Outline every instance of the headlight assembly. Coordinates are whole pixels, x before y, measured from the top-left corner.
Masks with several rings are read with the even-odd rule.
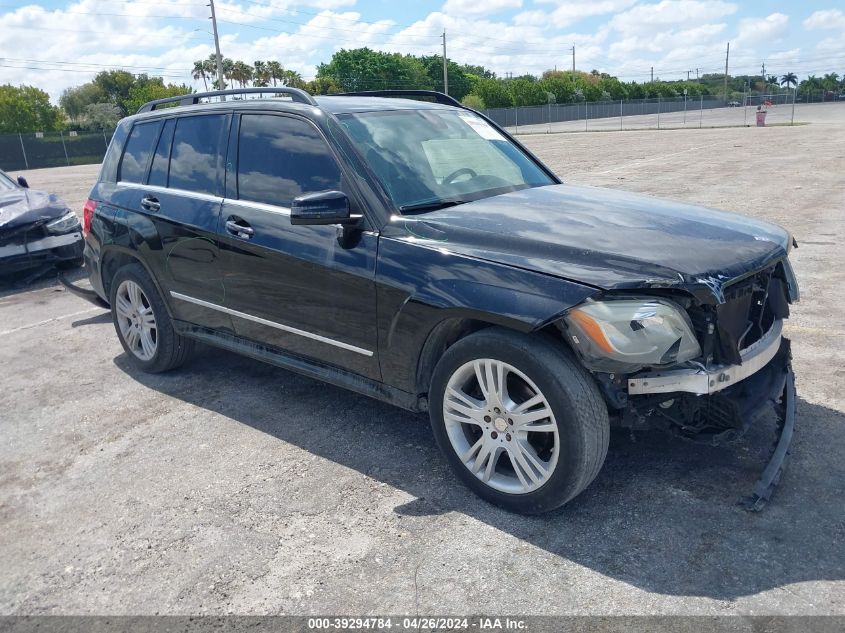
[[[597,371],[629,373],[648,366],[670,365],[692,359],[700,355],[701,351],[686,313],[670,301],[651,298],[597,301],[589,301],[572,309],[564,318],[570,338],[590,368]]]
[[[66,233],[75,230],[79,230],[81,227],[79,220],[74,212],[69,209],[64,215],[47,223],[46,228],[50,233],[59,234]]]

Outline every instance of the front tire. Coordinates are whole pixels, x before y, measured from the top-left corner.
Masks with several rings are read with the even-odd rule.
[[[133,263],[120,268],[115,275],[110,286],[110,302],[113,321],[118,337],[132,364],[146,373],[159,373],[181,366],[189,358],[195,342],[176,333],[166,308],[150,276],[140,264]]]
[[[437,443],[457,476],[482,498],[511,511],[529,514],[545,512],[563,505],[584,490],[598,474],[606,456],[609,439],[609,421],[607,408],[592,377],[576,361],[562,343],[550,337],[523,334],[499,328],[487,328],[460,340],[447,350],[435,369],[429,394],[431,423]]]

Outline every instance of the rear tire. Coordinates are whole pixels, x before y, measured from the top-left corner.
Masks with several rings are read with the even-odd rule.
[[[140,264],[134,263],[120,268],[114,276],[110,285],[110,302],[113,322],[119,339],[130,361],[136,367],[147,373],[159,373],[184,365],[193,351],[194,341],[176,333],[166,308],[150,276]]]
[[[562,343],[550,337],[529,335],[494,327],[479,331],[457,342],[445,352],[434,371],[429,395],[431,424],[437,443],[457,476],[481,497],[510,511],[529,514],[546,512],[563,505],[584,490],[596,477],[605,459],[609,441],[609,419],[606,405],[593,379]]]

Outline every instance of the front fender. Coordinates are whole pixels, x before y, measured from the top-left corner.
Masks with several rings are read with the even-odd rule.
[[[538,330],[560,316],[563,312],[597,293],[598,289],[552,276],[453,253],[444,246],[433,247],[404,240],[382,238],[380,242],[376,278],[378,286],[379,348],[383,380],[390,385],[413,393],[418,389],[417,370],[419,357],[433,331],[444,321],[474,321],[507,327],[524,333]]]

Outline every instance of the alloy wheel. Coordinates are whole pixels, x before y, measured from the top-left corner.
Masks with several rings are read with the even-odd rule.
[[[480,480],[495,490],[512,494],[524,494],[534,491],[546,483],[555,471],[560,452],[560,439],[553,411],[546,397],[531,379],[510,364],[492,359],[476,359],[458,368],[449,379],[443,401],[443,413],[446,430],[452,446],[464,466]]]
[[[158,342],[156,320],[151,304],[140,285],[128,278],[119,285],[116,295],[115,308],[118,324],[122,337],[128,348],[136,357],[143,361],[148,361],[152,359],[156,352]]]

